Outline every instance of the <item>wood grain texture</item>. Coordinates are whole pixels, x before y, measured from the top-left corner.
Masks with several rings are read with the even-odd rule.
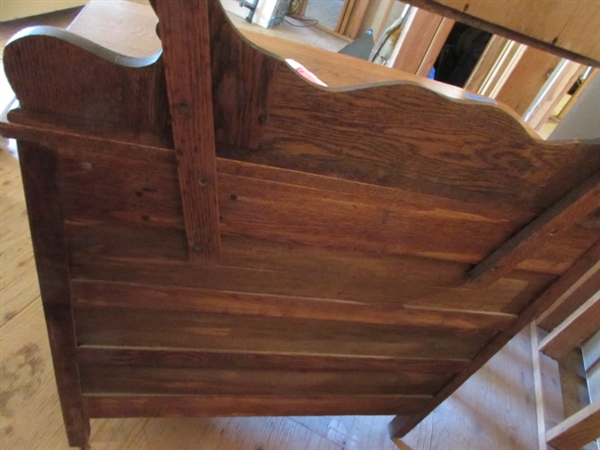
[[[587,339],[600,329],[600,291],[598,291],[576,310],[562,323],[549,334],[545,339],[540,342],[540,351],[554,359],[559,360],[567,353],[576,347],[580,346]]]
[[[20,142],[19,154],[35,257],[40,288],[52,351],[53,363],[69,445],[82,447],[88,445],[90,430],[89,420],[83,408],[80,388],[79,369],[74,356],[76,343],[70,299],[68,260],[62,226],[63,217],[60,204],[60,194],[55,177],[56,171],[56,154],[52,149],[40,147],[30,143]]]
[[[215,154],[213,104],[211,73],[211,57],[208,9],[207,2],[170,1],[157,3],[157,11],[160,17],[159,28],[164,51],[165,70],[174,141],[178,162],[179,181],[187,239],[191,261],[198,264],[202,258],[218,260],[220,252],[219,210],[217,200],[217,180]]]
[[[393,64],[394,68],[411,73],[417,74],[426,55],[430,45],[442,22],[443,17],[425,10],[418,10],[415,15],[409,27],[405,32],[405,36],[399,53]]]
[[[169,134],[168,122],[169,118],[163,68],[159,53],[147,58],[130,58],[111,52],[92,42],[66,31],[49,27],[35,27],[21,31],[5,48],[3,59],[6,75],[19,100],[21,108],[33,112],[46,113],[109,124],[140,132],[149,130],[162,134]],[[76,73],[77,83],[71,83],[74,68],[86,68]]]
[[[419,329],[430,327],[446,331],[466,331],[483,329],[501,330],[516,317],[509,314],[479,312],[439,311],[425,308],[419,309],[400,308],[396,309],[362,305],[328,299],[274,296],[228,292],[147,285],[126,285],[106,283],[73,283],[73,304],[78,306],[115,307],[133,309],[150,308],[163,311],[178,311],[193,314],[213,313],[263,317],[267,318],[324,320],[344,322],[353,327],[363,324],[393,325],[398,327]]]
[[[502,205],[517,203],[525,208],[532,207],[539,211],[549,207],[574,186],[598,170],[597,145],[575,144],[559,146],[533,140],[521,125],[500,109],[482,102],[478,104],[453,101],[411,84],[384,85],[372,88],[339,92],[328,92],[311,86],[286,69],[279,71],[263,141],[258,150],[217,144],[217,154],[222,157],[394,188],[409,190],[473,202]]]
[[[409,414],[421,408],[430,397],[426,396],[368,396],[324,396],[316,395],[309,398],[301,396],[132,396],[85,395],[85,406],[91,417],[185,417],[277,415],[284,415],[290,413],[294,415],[320,415],[331,413],[342,415],[387,415],[404,412]]]
[[[168,395],[229,395],[252,396],[268,395],[272,396],[353,395],[433,395],[453,374],[402,371],[392,372],[363,372],[358,368],[348,372],[338,371],[313,371],[296,367],[287,370],[247,369],[242,373],[238,370],[177,368],[169,367],[132,367],[101,365],[80,365],[83,394]]]
[[[208,351],[189,349],[153,349],[137,347],[123,347],[89,346],[78,346],[77,353],[78,360],[81,364],[135,367],[171,367],[211,369],[289,370],[301,366],[304,370],[321,371],[338,371],[345,372],[359,369],[366,372],[386,371],[391,372],[425,372],[435,374],[454,373],[465,365],[466,360],[456,359],[436,360],[424,358],[393,358],[362,356],[354,357],[345,356],[297,355],[271,352],[265,353]]]
[[[546,435],[548,444],[559,450],[574,450],[592,441],[600,436],[600,401],[596,401],[548,431]]]
[[[569,228],[575,223],[581,220],[600,207],[600,172],[590,177],[520,231],[469,272],[469,277],[472,283],[489,283],[507,274],[517,265],[526,258],[534,248],[541,247],[545,241]]]
[[[560,298],[567,291],[599,261],[595,260],[590,261],[587,254],[578,260],[560,277],[550,284],[545,290],[535,297],[529,305],[520,313],[519,318],[512,323],[509,327],[499,334],[472,360],[470,364],[436,395],[430,406],[420,413],[409,418],[399,417],[390,422],[389,431],[392,438],[401,437],[408,432],[428,414],[471,376],[477,368],[484,364],[504,345],[509,341],[510,337],[515,335],[529,323],[536,319],[541,313]],[[597,250],[593,248],[590,252]]]
[[[581,258],[582,263],[586,261],[587,270],[583,272],[581,277],[573,283],[571,287],[562,295],[558,298],[556,302],[543,313],[537,320],[538,325],[546,330],[552,330],[565,320],[572,312],[578,308],[600,289],[600,242],[588,250]]]
[[[142,313],[116,308],[75,307],[76,332],[78,345],[97,345],[146,347],[151,346],[242,352],[278,352],[298,354],[341,355],[368,355],[386,357],[416,358],[425,355],[429,358],[450,359],[472,358],[494,333],[484,330],[477,330],[453,333],[442,331],[432,332],[426,329],[402,328],[391,326],[356,324],[351,327],[339,322],[296,319],[279,320],[271,318],[235,315],[179,313],[151,310]]]
[[[410,0],[409,3],[436,13],[520,42],[583,64],[598,66],[600,59],[600,47],[597,42],[591,42],[581,36],[580,29],[593,29],[598,27],[600,15],[597,1],[579,2],[576,9],[568,2],[554,2],[543,4],[533,1],[520,2],[507,10],[502,3],[478,0],[466,2],[462,0]]]
[[[548,144],[535,139],[514,114],[453,89],[450,98],[417,82],[391,83],[363,88],[323,89],[308,84],[282,62],[241,39],[224,17],[217,2],[164,2],[156,2],[164,48],[165,80],[160,95],[169,94],[174,136],[159,126],[140,127],[132,117],[123,126],[89,115],[26,107],[11,114],[9,131],[56,148],[52,169],[61,213],[58,238],[65,243],[70,291],[64,309],[72,311],[77,346],[71,360],[82,375],[85,413],[110,417],[287,414],[402,414],[417,420],[447,397],[549,303],[565,292],[569,277],[581,276],[579,258],[598,238],[597,230],[575,222],[560,239],[534,249],[514,270],[482,289],[465,284],[467,269],[600,169],[597,143]],[[197,230],[219,239],[218,258],[188,258]],[[326,65],[329,56],[306,52],[309,57]],[[207,186],[209,207],[197,200]]]

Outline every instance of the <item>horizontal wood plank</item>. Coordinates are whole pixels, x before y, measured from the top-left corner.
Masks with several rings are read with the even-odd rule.
[[[413,84],[388,85],[340,92],[330,92],[310,86],[294,74],[281,70],[261,145],[256,149],[232,146],[217,140],[217,154],[222,157],[378,185],[431,194],[485,204],[518,204],[523,208],[548,208],[577,184],[600,169],[596,156],[598,145],[578,143],[560,145],[534,140],[515,118],[489,103],[471,104],[452,101]],[[494,130],[489,129],[488,123],[495,123]]]
[[[226,416],[248,416],[265,415],[272,416],[333,415],[375,415],[412,414],[422,408],[431,398],[430,396],[318,396],[237,396],[141,396],[91,395],[84,395],[85,409],[91,417],[113,418],[118,417],[203,417]]]
[[[98,308],[75,306],[74,313],[78,345],[95,345],[151,347],[170,347],[220,350],[226,351],[276,352],[303,354],[363,355],[410,358],[420,357],[450,359],[464,359],[472,357],[494,333],[487,330],[477,330],[448,332],[415,327],[403,327],[353,323],[351,326],[343,322],[287,319],[206,313],[198,314],[158,311],[134,311],[121,308]]]
[[[137,310],[174,311],[193,314],[208,313],[228,314],[286,319],[301,319],[343,322],[351,326],[362,324],[394,325],[400,327],[429,328],[448,331],[468,331],[482,329],[498,331],[508,325],[516,316],[501,313],[446,311],[368,306],[330,299],[320,299],[296,297],[259,295],[196,289],[189,289],[151,285],[139,285],[107,283],[74,282],[72,286],[73,305],[85,307],[116,307]]]
[[[597,400],[564,421],[547,431],[546,436],[548,444],[559,450],[575,450],[592,441],[600,436],[600,400]]]
[[[131,236],[131,242],[138,243],[140,249],[137,254],[119,252],[118,256],[96,256],[95,252],[105,248],[109,250],[120,243],[109,240],[115,233],[91,241],[94,245],[94,254],[71,254],[71,273],[76,280],[111,280],[115,282],[183,287],[252,294],[334,300],[398,308],[402,306],[411,309],[469,312],[498,312],[515,315],[529,302],[531,298],[553,279],[549,276],[525,273],[513,274],[511,278],[502,279],[485,289],[479,291],[462,287],[463,266],[445,266],[436,261],[378,257],[354,252],[322,251],[300,246],[272,246],[257,242],[236,240],[223,247],[223,266],[210,265],[192,268],[182,263],[169,262],[169,252],[152,250],[152,241],[139,240],[140,233]],[[185,242],[180,233],[173,241],[172,249],[183,248]],[[140,256],[148,259],[140,262]]]
[[[301,367],[290,370],[271,371],[266,369],[254,370],[192,369],[187,368],[135,367],[98,365],[80,365],[82,390],[84,394],[175,395],[238,395],[243,396],[266,395],[433,395],[453,374],[436,374],[408,372],[363,372],[358,369],[350,372],[334,371],[311,371]]]
[[[543,246],[553,236],[566,230],[585,217],[600,208],[600,171],[587,179],[558,202],[526,226],[469,272],[469,277],[472,283],[479,283],[484,284],[489,283],[505,275],[515,268],[520,262],[526,259],[533,249]]]
[[[571,350],[579,346],[588,338],[600,329],[600,289],[593,296],[575,311],[561,324],[556,328],[545,338],[540,343],[539,347],[540,351],[554,359],[559,360]]]
[[[91,346],[83,346],[77,348],[77,359],[80,364],[98,365],[150,366],[225,369],[276,370],[288,370],[295,367],[300,367],[304,370],[350,371],[357,370],[368,372],[373,371],[445,373],[454,373],[465,365],[466,360],[456,359],[396,358],[365,356],[353,356],[305,354],[294,355],[285,353],[265,352],[240,352],[206,351],[190,349],[129,347]]]
[[[435,400],[422,411],[409,418],[399,416],[390,422],[389,431],[392,438],[401,437],[414,427],[438,405],[447,398],[509,341],[513,336],[534,320],[562,296],[583,276],[596,264],[598,260],[590,259],[587,254],[578,260],[560,277],[554,281],[544,290],[532,299],[530,304],[520,313],[519,318],[512,323],[507,329],[495,336],[481,352],[475,356],[469,364],[449,383],[436,394]]]

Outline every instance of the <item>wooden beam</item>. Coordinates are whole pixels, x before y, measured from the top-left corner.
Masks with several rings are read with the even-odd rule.
[[[63,215],[60,199],[60,191],[56,177],[59,169],[55,151],[29,142],[19,141],[18,148],[36,265],[52,355],[53,364],[69,446],[86,447],[89,443],[90,423],[83,406],[78,365],[75,358],[76,341],[70,291],[68,259],[66,242],[63,230]]]
[[[599,291],[580,307],[559,326],[548,335],[540,344],[540,351],[555,360],[559,360],[571,350],[581,344],[594,333],[600,329],[600,291]]]
[[[600,400],[597,400],[548,431],[546,435],[547,443],[558,450],[575,450],[592,441],[600,436]]]
[[[472,284],[487,285],[510,273],[518,264],[527,259],[530,254],[553,236],[564,231],[600,207],[600,172],[589,177],[581,184],[570,192],[550,208],[522,229],[469,272],[468,276]]]
[[[220,254],[219,213],[217,199],[216,155],[215,146],[212,94],[210,40],[208,10],[208,1],[163,0],[157,3],[161,41],[163,45],[165,70],[172,122],[173,137],[178,161],[179,178],[186,232],[192,263],[198,263],[205,259],[218,259]]]

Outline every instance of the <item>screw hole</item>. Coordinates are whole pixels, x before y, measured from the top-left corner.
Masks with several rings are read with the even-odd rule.
[[[230,199],[233,201],[237,201],[238,199],[237,195],[235,194],[231,194]]]

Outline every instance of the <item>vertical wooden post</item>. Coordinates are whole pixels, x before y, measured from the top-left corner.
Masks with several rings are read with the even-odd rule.
[[[179,179],[182,198],[184,219],[192,264],[207,259],[218,259],[220,252],[219,216],[217,197],[216,159],[212,94],[210,41],[208,5],[206,0],[164,0],[156,2],[169,99],[174,141],[178,162]]]
[[[56,154],[53,150],[35,144],[19,141],[19,155],[34,252],[44,310],[49,336],[55,374],[68,440],[70,446],[87,447],[89,442],[90,424],[83,407],[79,373],[76,357],[76,339],[71,302],[67,248],[63,229],[64,219],[62,214],[59,189],[56,178],[57,168]]]

